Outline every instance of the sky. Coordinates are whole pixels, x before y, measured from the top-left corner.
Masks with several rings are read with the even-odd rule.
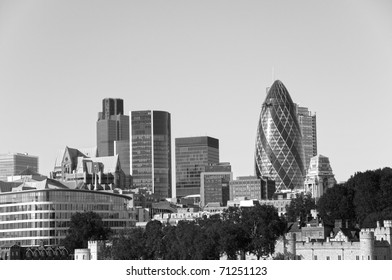
[[[258,119],[267,89],[276,78],[283,82],[295,102],[317,114],[318,153],[328,157],[337,181],[345,181],[356,172],[391,166],[392,150],[390,143],[392,136],[392,0],[359,0],[235,1],[227,0],[151,1],[40,1],[0,1],[0,130],[0,153],[26,153],[39,156],[39,172],[47,176],[53,168],[58,150],[65,147],[84,148],[96,145],[96,124],[98,113],[102,108],[102,99],[108,97],[124,99],[125,111],[150,109],[170,111],[172,119],[172,143],[176,137],[207,136],[218,138],[220,142],[220,162],[231,162],[234,177],[254,174],[254,151]]]

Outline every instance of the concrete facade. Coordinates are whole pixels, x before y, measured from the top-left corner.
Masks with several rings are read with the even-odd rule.
[[[332,188],[336,183],[336,182],[330,163],[329,158],[322,155],[318,155],[311,158],[305,181],[305,187],[306,191],[311,193],[313,198],[317,199],[321,197],[325,193],[327,189]]]

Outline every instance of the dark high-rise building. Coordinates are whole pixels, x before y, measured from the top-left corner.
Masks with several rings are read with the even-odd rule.
[[[309,109],[305,107],[301,107],[297,106],[297,115],[302,134],[302,141],[304,149],[305,157],[305,170],[307,171],[309,167],[310,161],[311,158],[317,155],[317,139],[316,114],[313,114]]]
[[[103,105],[102,112],[98,112],[97,131],[97,142],[98,156],[113,156],[115,148],[114,142],[116,141],[129,140],[129,116],[123,115],[123,100],[121,99],[107,98],[103,100]]]
[[[166,198],[172,196],[171,167],[171,118],[170,113],[162,111],[156,111],[146,110],[144,111],[133,111],[130,113],[131,117],[132,165],[133,187],[146,190],[152,193],[157,194],[161,197]]]
[[[105,98],[102,103],[102,112],[98,112],[97,131],[97,148],[99,157],[113,156],[118,154],[121,168],[126,175],[126,179],[124,183],[127,188],[130,184],[130,159],[129,116],[124,115],[124,104],[122,99]]]
[[[221,164],[207,166],[205,171],[200,174],[201,183],[200,186],[200,206],[203,207],[209,203],[218,203],[223,206],[227,206],[227,202],[230,198],[230,194],[229,183],[233,178],[233,174],[231,171],[231,165],[228,163],[219,163]]]
[[[200,173],[205,172],[206,166],[219,163],[219,140],[211,137],[203,136],[201,137],[195,137],[177,138],[175,139],[176,159],[176,196],[179,197],[190,195],[200,194]]]
[[[276,191],[288,189],[301,189],[304,187],[305,171],[305,159],[300,126],[297,117],[295,106],[287,90],[281,81],[277,80],[273,84],[269,90],[261,110],[256,139],[255,164],[256,177],[268,177],[276,181]]]

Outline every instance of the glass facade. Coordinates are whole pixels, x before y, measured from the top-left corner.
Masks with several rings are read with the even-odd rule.
[[[316,115],[311,112],[305,107],[297,107],[297,115],[302,134],[302,141],[304,149],[305,157],[305,170],[307,171],[309,167],[310,161],[312,157],[317,155],[317,138],[316,119]]]
[[[232,172],[202,172],[201,175],[201,194],[200,192],[201,200],[201,206],[203,207],[209,203],[218,202],[222,206],[226,206],[227,202],[230,198],[229,184],[232,179]]]
[[[60,245],[60,240],[65,238],[69,225],[71,216],[76,212],[91,211],[98,213],[102,218],[104,225],[111,228],[115,232],[135,224],[127,208],[130,198],[126,196],[110,193],[77,190],[61,189],[46,189],[40,190],[0,193],[0,246],[4,244],[19,242],[21,246],[48,245]]]
[[[255,169],[257,177],[261,178],[263,176],[276,180],[276,191],[295,189],[302,189],[304,185],[305,173],[305,159],[300,126],[297,118],[295,106],[287,90],[281,81],[275,81],[269,90],[266,99],[262,106],[257,132],[255,158]]]
[[[230,200],[235,200],[233,199],[245,197],[248,199],[254,199],[261,200],[262,198],[262,188],[261,179],[260,179],[255,176],[250,176],[246,177],[240,177],[235,180],[230,181]]]
[[[135,111],[131,112],[132,135],[132,165],[133,187],[147,190],[160,196],[166,198],[172,195],[171,190],[172,186],[171,177],[171,118],[169,112],[159,111],[149,111]]]
[[[195,137],[177,138],[175,139],[176,159],[176,197],[182,197],[190,195],[200,194],[200,174],[206,171],[206,166],[220,163],[219,162],[219,140],[211,137],[204,136],[202,137]]]
[[[7,176],[12,176],[17,175],[23,171],[28,168],[34,172],[38,172],[38,156],[33,156],[26,154],[17,153],[15,154],[0,154],[0,180],[7,181]]]

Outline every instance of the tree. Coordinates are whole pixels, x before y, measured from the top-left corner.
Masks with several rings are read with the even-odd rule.
[[[353,203],[355,208],[356,217],[361,227],[364,219],[370,214],[382,210],[380,205],[378,201],[378,194],[380,187],[380,182],[381,170],[379,169],[374,171],[359,172],[350,178],[346,183],[346,187],[354,190],[355,192]]]
[[[178,244],[179,252],[179,256],[181,260],[186,260],[195,259],[196,253],[195,241],[201,233],[200,227],[196,223],[195,221],[189,221],[183,220],[179,221],[176,227],[176,235]]]
[[[361,227],[376,227],[376,221],[380,221],[391,218],[392,200],[392,168],[384,168],[371,171],[361,172],[356,173],[344,184],[339,184],[327,191],[319,200],[317,204],[317,208],[320,215],[324,220],[329,220],[332,222],[336,219],[348,219],[352,221],[356,221]]]
[[[151,220],[153,221],[148,222],[146,226],[145,233],[145,259],[149,259],[154,260],[161,258],[162,242],[163,235],[162,228],[162,223],[156,220]]]
[[[287,224],[284,218],[279,217],[277,210],[272,206],[256,204],[254,207],[245,208],[242,210],[241,221],[250,237],[250,241],[248,251],[255,254],[259,260],[262,257],[272,255],[275,250],[275,244],[278,238],[284,234]]]
[[[177,239],[176,230],[176,226],[168,225],[163,228],[162,249],[161,251],[162,259],[167,260],[179,260],[180,258],[180,251],[179,244]]]
[[[369,170],[365,172],[357,172],[345,183],[346,187],[353,190],[355,192],[353,202],[354,205],[356,218],[360,226],[363,227],[365,219],[368,222],[377,216],[381,220],[384,214],[388,216],[385,211],[383,215],[383,210],[392,207],[392,168],[384,168],[371,171]]]
[[[294,222],[298,221],[302,224],[306,223],[307,221],[308,216],[310,216],[311,212],[312,209],[316,209],[316,206],[314,198],[312,198],[310,194],[306,194],[300,193],[301,194],[296,194],[296,198],[292,199],[289,205],[287,207],[286,205],[287,221],[290,222]]]
[[[333,187],[327,190],[325,194],[321,196],[317,203],[317,210],[320,216],[324,221],[332,223],[337,219],[356,221],[356,217],[354,203],[354,198],[355,192],[353,189],[349,188],[343,184],[338,184]]]
[[[201,233],[195,241],[196,251],[196,255],[197,253],[196,259],[205,260],[216,260],[220,258],[221,251],[220,242],[220,232],[222,224],[221,216],[218,213],[207,218],[205,215],[203,218],[197,220],[197,223],[201,229]]]
[[[242,223],[241,216],[241,208],[235,207],[230,207],[222,212],[222,223],[220,229],[220,246],[221,252],[226,254],[227,258],[232,260],[237,259],[238,253],[245,254],[248,249],[248,245],[250,242],[250,238],[247,231]]]
[[[112,246],[110,251],[111,259],[118,260],[139,260],[143,258],[146,254],[145,252],[146,248],[145,243],[146,243],[145,238],[144,229],[140,228],[132,228],[128,229],[124,229],[116,236],[112,236],[110,239]]]
[[[67,232],[66,238],[62,240],[62,244],[71,252],[78,248],[87,248],[88,244],[88,240],[106,240],[111,232],[109,228],[105,227],[100,216],[97,213],[89,211],[91,212],[77,212],[71,216],[70,226]]]

